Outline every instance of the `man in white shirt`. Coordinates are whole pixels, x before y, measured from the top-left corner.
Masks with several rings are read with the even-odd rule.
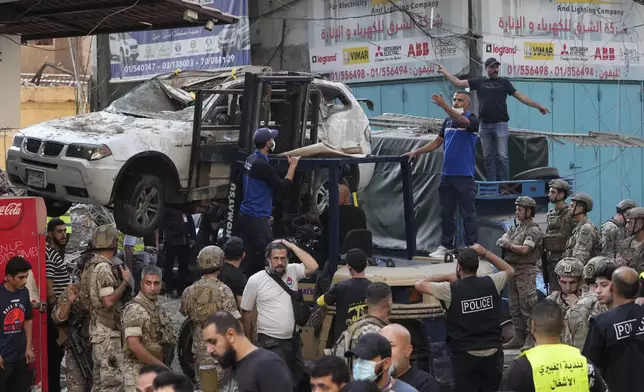
[[[290,295],[277,283],[271,275],[283,281],[290,290],[298,291],[298,282],[302,279],[310,277],[318,268],[318,264],[312,256],[295,245],[285,240],[276,240],[266,247],[267,268],[255,274],[250,277],[244,291],[241,303],[244,331],[252,341],[251,324],[251,314],[255,306],[257,307],[257,345],[276,353],[285,361],[291,371],[295,387],[301,382],[304,374],[304,365],[301,352],[301,344]],[[302,263],[300,264],[288,264],[288,254],[289,249]]]

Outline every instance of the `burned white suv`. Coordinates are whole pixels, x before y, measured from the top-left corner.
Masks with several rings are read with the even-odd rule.
[[[102,111],[54,120],[30,126],[15,135],[12,146],[8,150],[6,166],[10,181],[14,186],[26,188],[28,192],[45,198],[49,216],[63,215],[73,202],[113,207],[115,219],[121,230],[128,234],[143,236],[151,234],[158,225],[166,205],[184,205],[191,202],[188,195],[194,111],[194,88],[243,89],[245,72],[265,72],[271,69],[256,67],[246,67],[233,72],[190,71],[155,77],[135,88]],[[364,154],[371,153],[371,133],[368,119],[360,104],[346,85],[316,77],[312,84],[321,91],[324,99],[320,101],[318,135],[319,141],[344,148],[360,147]],[[228,194],[230,163],[213,163],[209,178],[211,186],[216,187],[215,200],[227,200]],[[326,172],[320,171],[310,185],[312,207],[321,209],[327,203]],[[360,165],[354,188],[363,189],[369,182],[373,173],[374,165]],[[212,96],[214,107],[231,107],[224,96]],[[219,141],[238,141],[238,131],[218,135]]]

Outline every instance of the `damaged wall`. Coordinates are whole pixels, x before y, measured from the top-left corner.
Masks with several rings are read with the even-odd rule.
[[[307,11],[308,5],[306,0],[249,0],[251,51],[251,60],[253,65],[267,65],[277,69],[293,71],[309,71],[308,30]]]

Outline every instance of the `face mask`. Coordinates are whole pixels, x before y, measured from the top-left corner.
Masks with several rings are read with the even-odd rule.
[[[456,112],[462,115],[464,112],[464,108],[453,108]]]
[[[375,370],[377,363],[374,361],[364,360],[359,358],[355,360],[353,367],[353,376],[355,380],[360,381],[367,381],[372,382],[376,380],[378,376],[376,375]]]
[[[276,146],[276,143],[273,139],[272,144],[270,150],[273,151],[274,151]]]

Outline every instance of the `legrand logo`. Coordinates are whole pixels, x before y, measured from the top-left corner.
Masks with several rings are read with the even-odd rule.
[[[337,60],[337,54],[335,54],[331,56],[322,56],[316,55],[312,56],[312,63],[317,64],[321,64],[323,65],[329,63],[336,62]]]
[[[511,47],[501,46],[494,44],[487,44],[486,47],[486,53],[492,53],[497,54],[500,56],[504,54],[516,54],[517,52],[517,48],[515,47]]]
[[[536,42],[526,42],[524,45],[524,59],[529,60],[554,60],[554,43]]]
[[[369,62],[369,46],[364,46],[360,47],[343,49],[343,64],[348,65],[365,63]]]

